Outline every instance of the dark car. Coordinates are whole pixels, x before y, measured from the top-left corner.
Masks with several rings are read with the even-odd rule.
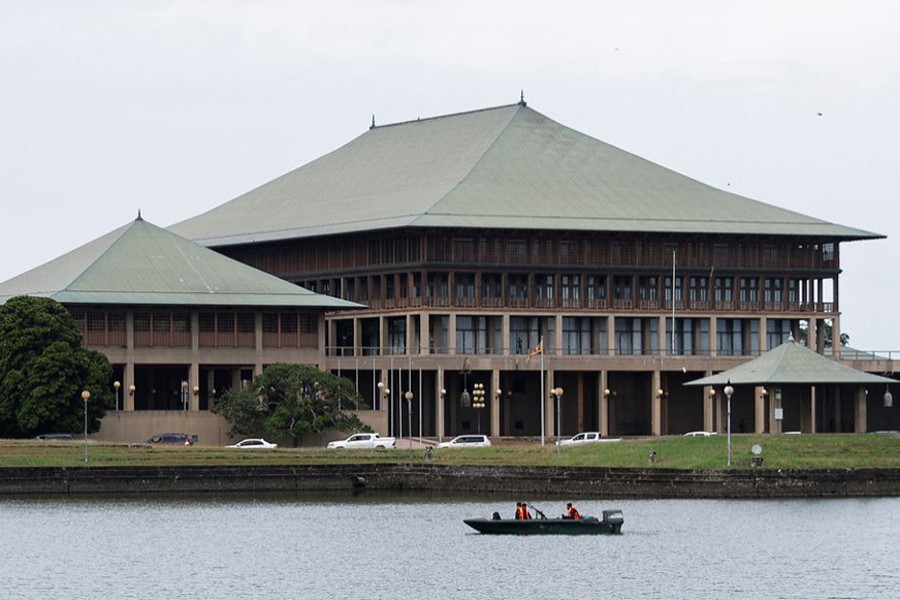
[[[45,434],[40,434],[35,437],[36,440],[48,440],[67,441],[71,441],[75,439],[74,435],[69,433],[49,433]]]
[[[195,441],[191,436],[181,433],[166,433],[152,436],[146,443],[153,444],[176,445],[192,445]]]

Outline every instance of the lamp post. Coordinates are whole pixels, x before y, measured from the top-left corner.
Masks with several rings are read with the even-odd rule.
[[[727,400],[727,466],[731,466],[732,449],[731,448],[731,398],[734,392],[734,389],[729,379],[723,391],[725,393]]]
[[[410,390],[408,390],[404,393],[404,397],[407,401],[408,423],[408,432],[410,440],[409,446],[412,448],[412,429],[411,425],[412,421],[411,416],[411,404],[414,397],[414,393]]]
[[[473,387],[472,397],[473,395],[472,406],[476,410],[477,418],[477,433],[480,433],[481,411],[485,406],[485,395],[484,384],[480,383],[476,383]]]
[[[557,387],[551,390],[551,394],[555,396],[556,404],[556,411],[557,415],[556,422],[556,437],[560,439],[561,433],[561,397],[563,396],[564,392],[563,388]]]
[[[88,390],[82,390],[81,396],[84,402],[84,462],[87,463],[88,461],[87,436],[88,432],[88,401],[91,395]]]
[[[121,386],[121,382],[117,380],[113,382],[113,387],[115,388],[116,400],[116,411],[120,410],[119,409],[119,395]]]

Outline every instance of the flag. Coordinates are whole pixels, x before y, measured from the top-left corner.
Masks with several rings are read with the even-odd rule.
[[[542,339],[529,353],[527,356],[527,360],[534,356],[538,354],[542,354]]]

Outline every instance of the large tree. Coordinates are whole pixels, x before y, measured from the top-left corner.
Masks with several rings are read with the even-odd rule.
[[[56,301],[46,298],[21,296],[12,298],[0,307],[0,437],[18,437],[50,432],[80,432],[84,426],[84,408],[81,392],[87,389],[91,394],[88,404],[88,431],[97,432],[107,409],[113,407],[114,397],[110,385],[112,367],[104,354],[82,348],[80,332],[68,311]]]
[[[251,384],[242,390],[228,390],[217,402],[212,410],[226,419],[232,426],[229,434],[233,436],[264,433],[275,438],[289,437],[297,446],[305,432],[322,433],[329,429],[356,431],[369,429],[355,415],[346,411],[358,408],[362,402],[351,381],[306,365],[286,364],[279,363],[268,366]]]

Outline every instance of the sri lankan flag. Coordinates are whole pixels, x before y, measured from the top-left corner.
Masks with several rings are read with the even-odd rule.
[[[527,358],[527,360],[538,354],[542,354],[542,340],[528,353]]]

